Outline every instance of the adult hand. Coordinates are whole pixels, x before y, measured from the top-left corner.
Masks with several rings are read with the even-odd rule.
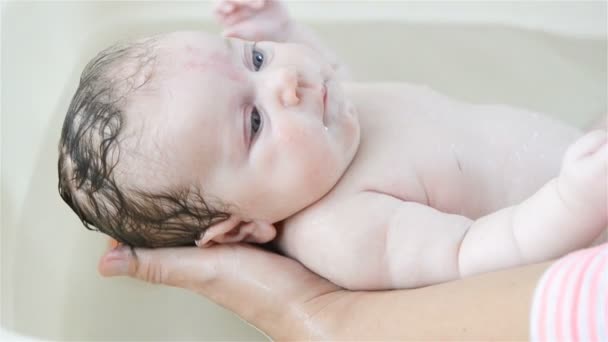
[[[231,310],[276,340],[418,340],[422,339],[441,340],[486,340],[490,339],[523,340],[528,339],[528,320],[532,294],[539,278],[550,263],[539,264],[476,276],[448,283],[411,290],[352,292],[344,290],[308,270],[296,261],[248,245],[230,244],[204,248],[135,249],[135,256],[127,247],[120,247],[103,256],[99,265],[100,274],[107,276],[126,275],[150,282],[184,288],[200,294]]]
[[[105,276],[127,275],[148,282],[184,288],[200,294],[234,312],[275,339],[330,339],[329,332],[325,330],[326,321],[318,320],[320,312],[335,307],[341,298],[354,296],[354,293],[344,291],[332,283],[311,272],[294,260],[245,244],[227,244],[204,248],[189,247],[158,249],[135,249],[134,253],[127,247],[122,246],[109,251],[99,262],[99,272]]]

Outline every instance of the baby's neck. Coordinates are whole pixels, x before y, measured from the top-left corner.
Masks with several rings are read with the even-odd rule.
[[[349,99],[356,109],[359,117],[364,117],[370,114],[370,112],[377,112],[379,109],[374,109],[383,104],[378,103],[378,97],[375,93],[375,88],[373,83],[353,82],[341,82],[345,97]]]

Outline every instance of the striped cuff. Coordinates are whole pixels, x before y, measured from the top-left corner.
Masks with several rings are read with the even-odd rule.
[[[563,257],[549,268],[542,277],[535,290],[530,318],[530,340],[535,341],[608,341],[608,242],[599,246],[575,252]]]

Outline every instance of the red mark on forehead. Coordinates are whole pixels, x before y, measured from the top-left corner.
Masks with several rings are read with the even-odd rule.
[[[220,52],[213,52],[207,56],[203,56],[200,50],[187,44],[186,49],[189,55],[187,61],[184,66],[188,71],[197,72],[207,72],[214,71],[226,76],[233,81],[242,82],[243,78],[239,74],[232,64],[232,60],[228,54]]]

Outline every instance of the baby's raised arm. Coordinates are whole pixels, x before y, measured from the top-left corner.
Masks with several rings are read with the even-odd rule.
[[[333,227],[341,227],[335,242],[330,241],[336,248],[316,257],[309,267],[338,284],[351,289],[380,289],[417,287],[446,281],[470,275],[553,259],[591,244],[608,226],[607,184],[608,166],[608,141],[605,131],[598,130],[585,135],[569,147],[564,158],[560,175],[547,183],[537,192],[520,204],[503,209],[475,220],[463,216],[444,213],[420,203],[408,202],[378,192],[363,192],[339,204],[332,214],[334,222],[325,222]],[[327,259],[335,259],[336,265],[328,265]]]
[[[459,255],[459,266],[461,275],[468,275],[516,265],[549,260],[589,245],[608,227],[607,183],[608,169],[608,143],[605,130],[598,130],[587,134],[570,146],[565,155],[560,175],[550,181],[531,197],[518,205],[507,208],[477,220],[471,227],[463,240]]]
[[[326,47],[312,30],[304,25],[296,22],[291,18],[284,3],[276,0],[223,0],[216,3],[215,10],[215,16],[223,27],[223,35],[254,41],[262,40],[303,44],[307,45],[321,53],[333,66],[339,78],[346,80],[351,78],[350,73],[344,65],[340,63],[334,52]]]

